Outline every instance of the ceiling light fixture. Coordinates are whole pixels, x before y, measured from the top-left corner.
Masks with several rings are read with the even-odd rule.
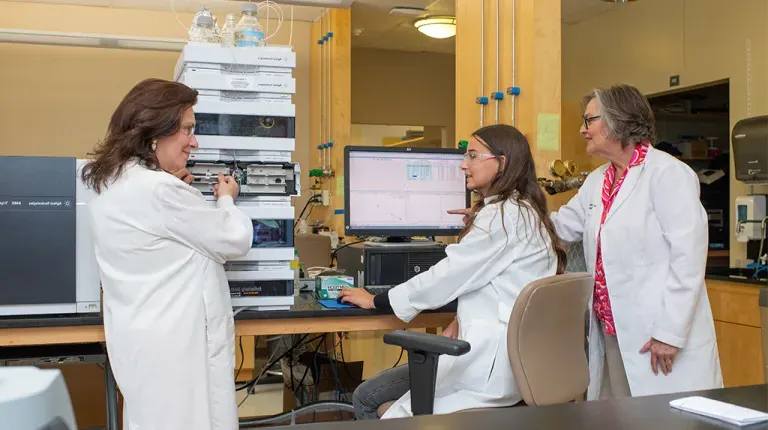
[[[610,3],[620,3],[622,4],[632,2],[637,0],[602,0],[602,1]]]
[[[432,38],[442,39],[455,36],[456,32],[456,18],[451,16],[431,16],[416,21],[414,25],[420,32]]]

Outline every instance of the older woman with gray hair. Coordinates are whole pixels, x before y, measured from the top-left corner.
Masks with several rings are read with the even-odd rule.
[[[653,148],[655,136],[654,114],[646,98],[634,86],[617,85],[606,89],[596,89],[585,97],[584,122],[580,131],[586,140],[587,153],[605,158],[608,162],[590,174],[576,196],[551,216],[559,236],[566,242],[582,241],[587,268],[594,271],[595,287],[590,303],[589,346],[590,383],[587,395],[588,400],[679,392],[723,387],[713,320],[704,280],[708,243],[708,222],[706,213],[699,199],[699,182],[696,174],[685,164],[666,153]]]

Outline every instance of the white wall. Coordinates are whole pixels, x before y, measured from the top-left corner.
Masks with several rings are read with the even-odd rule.
[[[382,138],[402,137],[405,136],[407,131],[411,130],[418,131],[423,131],[425,127],[419,126],[380,125],[362,124],[351,124],[351,144],[362,146],[382,146]]]

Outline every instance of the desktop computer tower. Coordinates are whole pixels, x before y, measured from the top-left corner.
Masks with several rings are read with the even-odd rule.
[[[445,245],[435,243],[434,246],[415,246],[407,244],[384,244],[380,245],[360,244],[353,245],[340,249],[337,253],[337,266],[345,275],[354,277],[356,287],[379,288],[389,288],[405,282],[415,276],[428,270],[439,261],[446,257]]]

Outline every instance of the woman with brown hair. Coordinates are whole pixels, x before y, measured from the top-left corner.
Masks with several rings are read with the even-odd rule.
[[[251,247],[253,227],[250,218],[233,205],[238,193],[237,183],[230,177],[218,176],[215,205],[205,200],[200,192],[187,184],[193,179],[185,168],[191,149],[196,148],[194,107],[198,93],[182,84],[151,78],[138,84],[128,93],[113,113],[105,140],[95,149],[95,158],[82,169],[82,180],[99,195],[89,204],[96,259],[100,270],[104,299],[104,322],[107,350],[117,383],[124,397],[124,428],[134,430],[196,429],[238,429],[238,420],[234,386],[234,325],[228,285],[223,266],[224,261],[246,254]]]
[[[462,168],[467,178],[467,186],[482,197],[474,209],[474,215],[460,236],[459,242],[446,248],[446,257],[429,270],[390,290],[374,297],[362,289],[346,289],[342,291],[342,301],[368,309],[391,308],[397,317],[406,322],[411,321],[420,311],[439,308],[458,298],[457,317],[442,334],[469,342],[473,349],[462,357],[441,357],[438,367],[434,408],[435,415],[466,409],[509,406],[519,402],[521,398],[506,354],[507,326],[515,300],[523,288],[532,281],[563,272],[566,264],[565,250],[555,234],[553,225],[548,216],[546,200],[537,180],[533,158],[526,138],[516,128],[505,125],[492,125],[477,130],[470,139]],[[406,365],[385,372],[365,382],[355,391],[353,399],[358,419],[375,419],[380,405],[390,401],[397,400],[381,418],[410,417],[409,371]]]

